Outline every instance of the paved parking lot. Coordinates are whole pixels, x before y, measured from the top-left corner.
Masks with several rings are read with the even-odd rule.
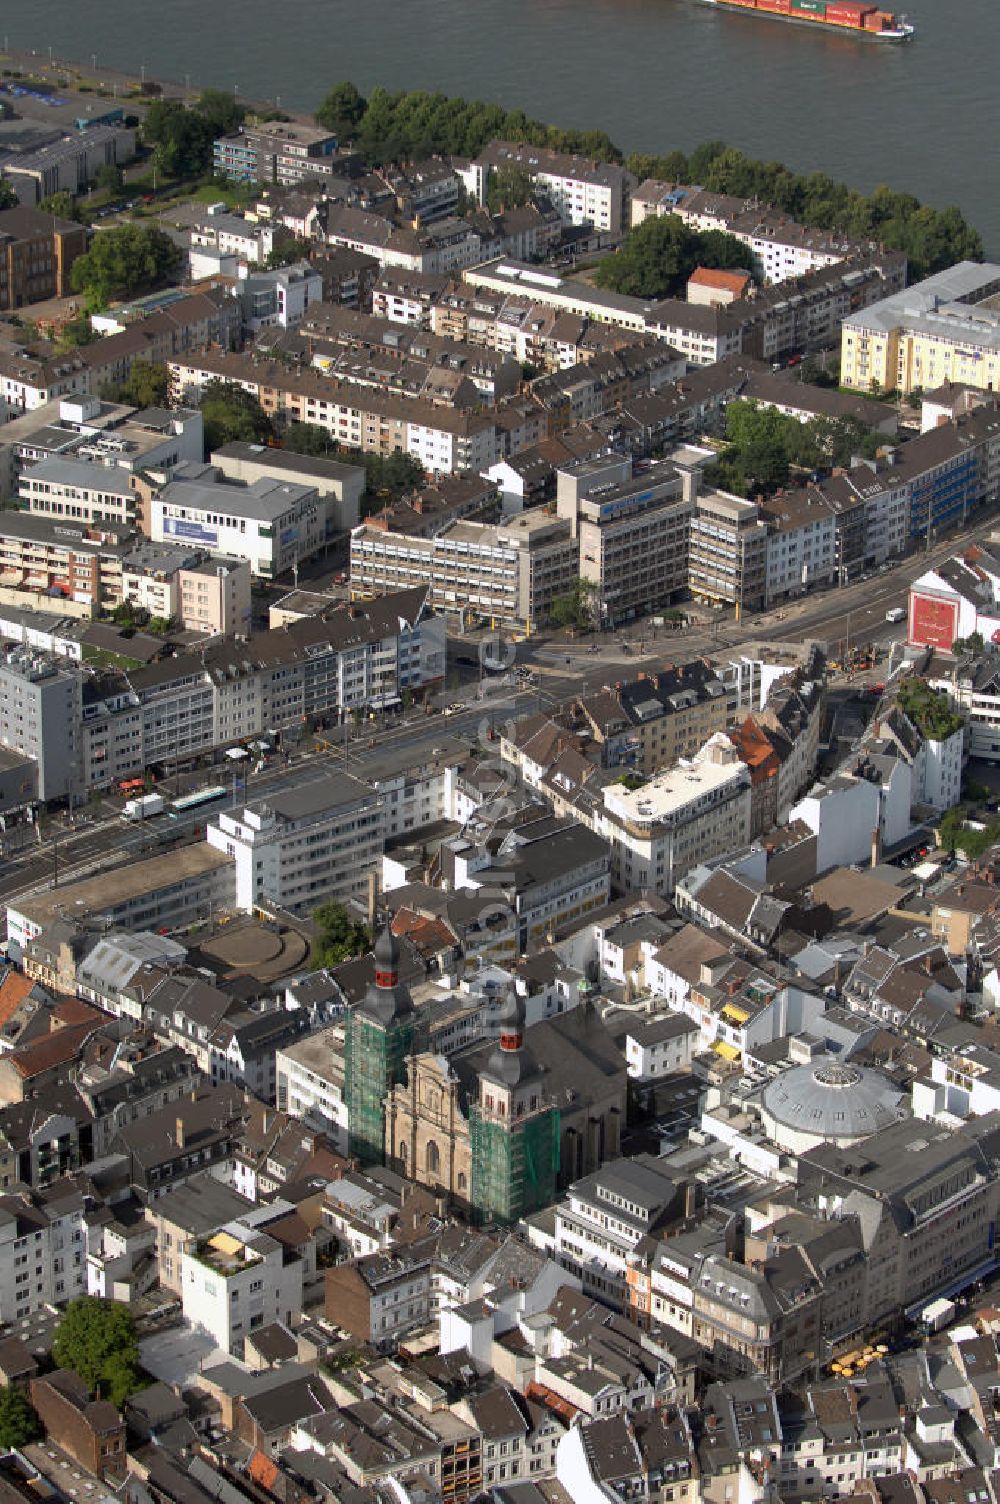
[[[226,1359],[226,1355],[216,1347],[209,1335],[181,1325],[140,1340],[141,1363],[156,1378],[168,1384],[178,1386],[182,1389],[189,1386],[196,1380],[201,1368]]]

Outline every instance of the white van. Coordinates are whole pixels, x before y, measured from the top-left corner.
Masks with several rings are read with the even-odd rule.
[[[885,613],[885,621],[888,623],[900,623],[905,620],[907,614],[905,608],[901,607],[893,607]]]

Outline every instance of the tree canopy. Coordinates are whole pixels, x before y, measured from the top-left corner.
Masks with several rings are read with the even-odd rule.
[[[867,196],[820,172],[796,173],[780,162],[756,160],[716,139],[703,144],[688,155],[678,149],[663,155],[633,153],[625,163],[636,176],[694,185],[775,206],[807,225],[873,241],[907,254],[913,279],[929,275],[963,258],[982,260],[982,238],[953,206],[939,209],[923,205],[913,196],[882,185]],[[499,105],[422,91],[396,92],[377,87],[366,100],[350,81],[334,84],[316,112],[317,122],[356,146],[374,164],[412,159],[435,154],[475,157],[491,139],[498,137],[616,162],[622,161],[622,153],[603,131],[560,129]]]
[[[57,346],[60,351],[83,347],[95,342],[99,337],[94,331],[88,315],[84,313],[64,323],[58,334],[56,341]]]
[[[10,183],[0,175],[0,211],[18,206],[19,201],[17,195]]]
[[[206,449],[209,453],[227,443],[237,441],[264,442],[273,437],[273,426],[256,398],[236,384],[213,379],[203,390],[200,405],[204,426]]]
[[[292,265],[309,259],[312,247],[308,241],[291,237],[281,239],[274,245],[266,260],[266,268],[273,269]]]
[[[315,114],[315,119],[319,125],[337,135],[339,139],[352,140],[365,112],[366,102],[354,84],[347,80],[334,86],[325,97]]]
[[[353,920],[344,907],[334,900],[328,900],[316,908],[313,913],[315,932],[311,960],[314,967],[321,968],[333,967],[350,958],[364,954],[371,946],[373,937],[369,928],[361,922]]]
[[[295,422],[282,435],[283,448],[293,452],[336,459],[364,468],[369,507],[397,498],[405,492],[420,484],[424,477],[423,468],[416,457],[398,452],[387,456],[339,447],[326,428],[315,424]]]
[[[969,861],[975,861],[1000,841],[1000,823],[992,821],[979,830],[967,824],[967,810],[962,806],[956,806],[945,812],[938,827],[938,840],[942,848],[950,852],[960,851]]]
[[[525,169],[513,164],[508,164],[490,174],[487,192],[487,206],[492,214],[497,214],[527,204],[531,199],[534,185],[531,176]]]
[[[81,215],[79,207],[73,194],[66,190],[60,190],[41,200],[38,206],[39,211],[67,220],[81,221]]]
[[[38,1416],[24,1391],[16,1385],[9,1384],[0,1388],[0,1448],[4,1451],[19,1449],[41,1437],[42,1429]]]
[[[595,587],[590,581],[578,579],[568,591],[553,599],[549,614],[550,623],[557,627],[571,627],[581,630],[589,629],[594,623]]]
[[[193,106],[193,112],[202,119],[212,133],[213,138],[235,132],[246,118],[247,111],[234,95],[226,91],[212,88],[203,91]]]
[[[212,146],[216,137],[234,132],[246,117],[246,111],[234,96],[223,91],[211,89],[205,91],[190,108],[176,99],[157,99],[151,103],[142,126],[143,139],[154,148],[154,159],[159,170],[169,177],[196,177],[210,171],[212,164]]]
[[[648,218],[629,232],[620,250],[600,263],[595,274],[596,285],[621,293],[639,297],[657,298],[680,295],[692,272],[698,267],[754,270],[752,250],[733,236],[717,231],[697,232],[675,215]]]
[[[96,187],[111,194],[117,193],[123,187],[124,177],[121,167],[114,163],[103,163],[97,169],[94,176],[94,182]]]
[[[491,139],[498,137],[609,160],[619,161],[622,155],[603,131],[560,129],[529,118],[521,111],[508,111],[499,105],[422,91],[392,93],[377,87],[366,100],[350,82],[335,85],[321,103],[315,117],[320,125],[350,140],[372,163],[412,160],[435,154],[477,155]]]
[[[716,461],[706,468],[706,479],[723,489],[743,496],[771,492],[787,483],[793,469],[813,471],[849,465],[855,456],[873,458],[882,439],[857,419],[816,418],[804,423],[771,407],[762,407],[751,401],[742,400],[730,403],[726,412],[726,445]]]
[[[769,204],[795,217],[801,223],[842,233],[852,239],[871,240],[907,254],[912,280],[925,277],[963,259],[982,260],[982,239],[954,206],[938,209],[923,205],[912,195],[881,185],[867,196],[821,172],[795,173],[780,162],[754,159],[718,140],[705,143],[687,157],[677,150],[665,156],[638,154],[628,158],[626,165],[639,177],[702,185],[705,189]]]
[[[84,295],[90,308],[105,307],[113,298],[124,298],[148,291],[160,284],[179,264],[182,255],[174,241],[159,227],[130,223],[102,231],[95,236],[88,251],[72,264],[71,279],[73,290]]]
[[[945,741],[964,726],[965,718],[952,707],[947,691],[934,689],[927,680],[913,676],[901,680],[897,693],[900,707],[925,738],[938,741]]]
[[[84,1295],[70,1303],[56,1328],[52,1351],[57,1365],[75,1370],[92,1393],[108,1400],[120,1407],[128,1396],[143,1384],[134,1322],[126,1304]]]
[[[103,386],[100,394],[104,400],[131,405],[140,408],[167,406],[169,387],[169,373],[166,365],[145,361],[137,361],[126,379],[120,383],[108,383]]]

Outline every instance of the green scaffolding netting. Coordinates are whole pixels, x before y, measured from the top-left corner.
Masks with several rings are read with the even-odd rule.
[[[349,1016],[345,1038],[345,1089],[349,1126],[349,1152],[357,1157],[363,1165],[384,1162],[386,1103],[393,1086],[404,1079],[404,1063],[412,1045],[413,1027],[411,1021],[397,1022],[385,1028],[355,1011]]]
[[[518,1122],[512,1123],[485,1115],[478,1106],[470,1111],[470,1132],[472,1156],[472,1208],[477,1221],[511,1223],[550,1204],[555,1199],[559,1162],[559,1113],[555,1106]]]

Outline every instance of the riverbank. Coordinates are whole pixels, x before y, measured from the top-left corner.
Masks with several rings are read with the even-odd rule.
[[[92,54],[89,67],[84,62],[58,56],[52,48],[27,50],[11,48],[5,42],[0,57],[0,71],[22,75],[24,80],[35,83],[58,94],[73,93],[84,99],[103,98],[126,101],[139,116],[154,98],[176,99],[185,104],[193,103],[203,90],[219,87],[214,81],[196,79],[191,73],[178,80],[160,76],[144,65],[136,72],[103,65],[97,53]],[[237,98],[254,114],[280,109],[294,122],[312,123],[312,116],[309,112],[288,107],[277,97],[272,99],[258,98],[237,90]]]

